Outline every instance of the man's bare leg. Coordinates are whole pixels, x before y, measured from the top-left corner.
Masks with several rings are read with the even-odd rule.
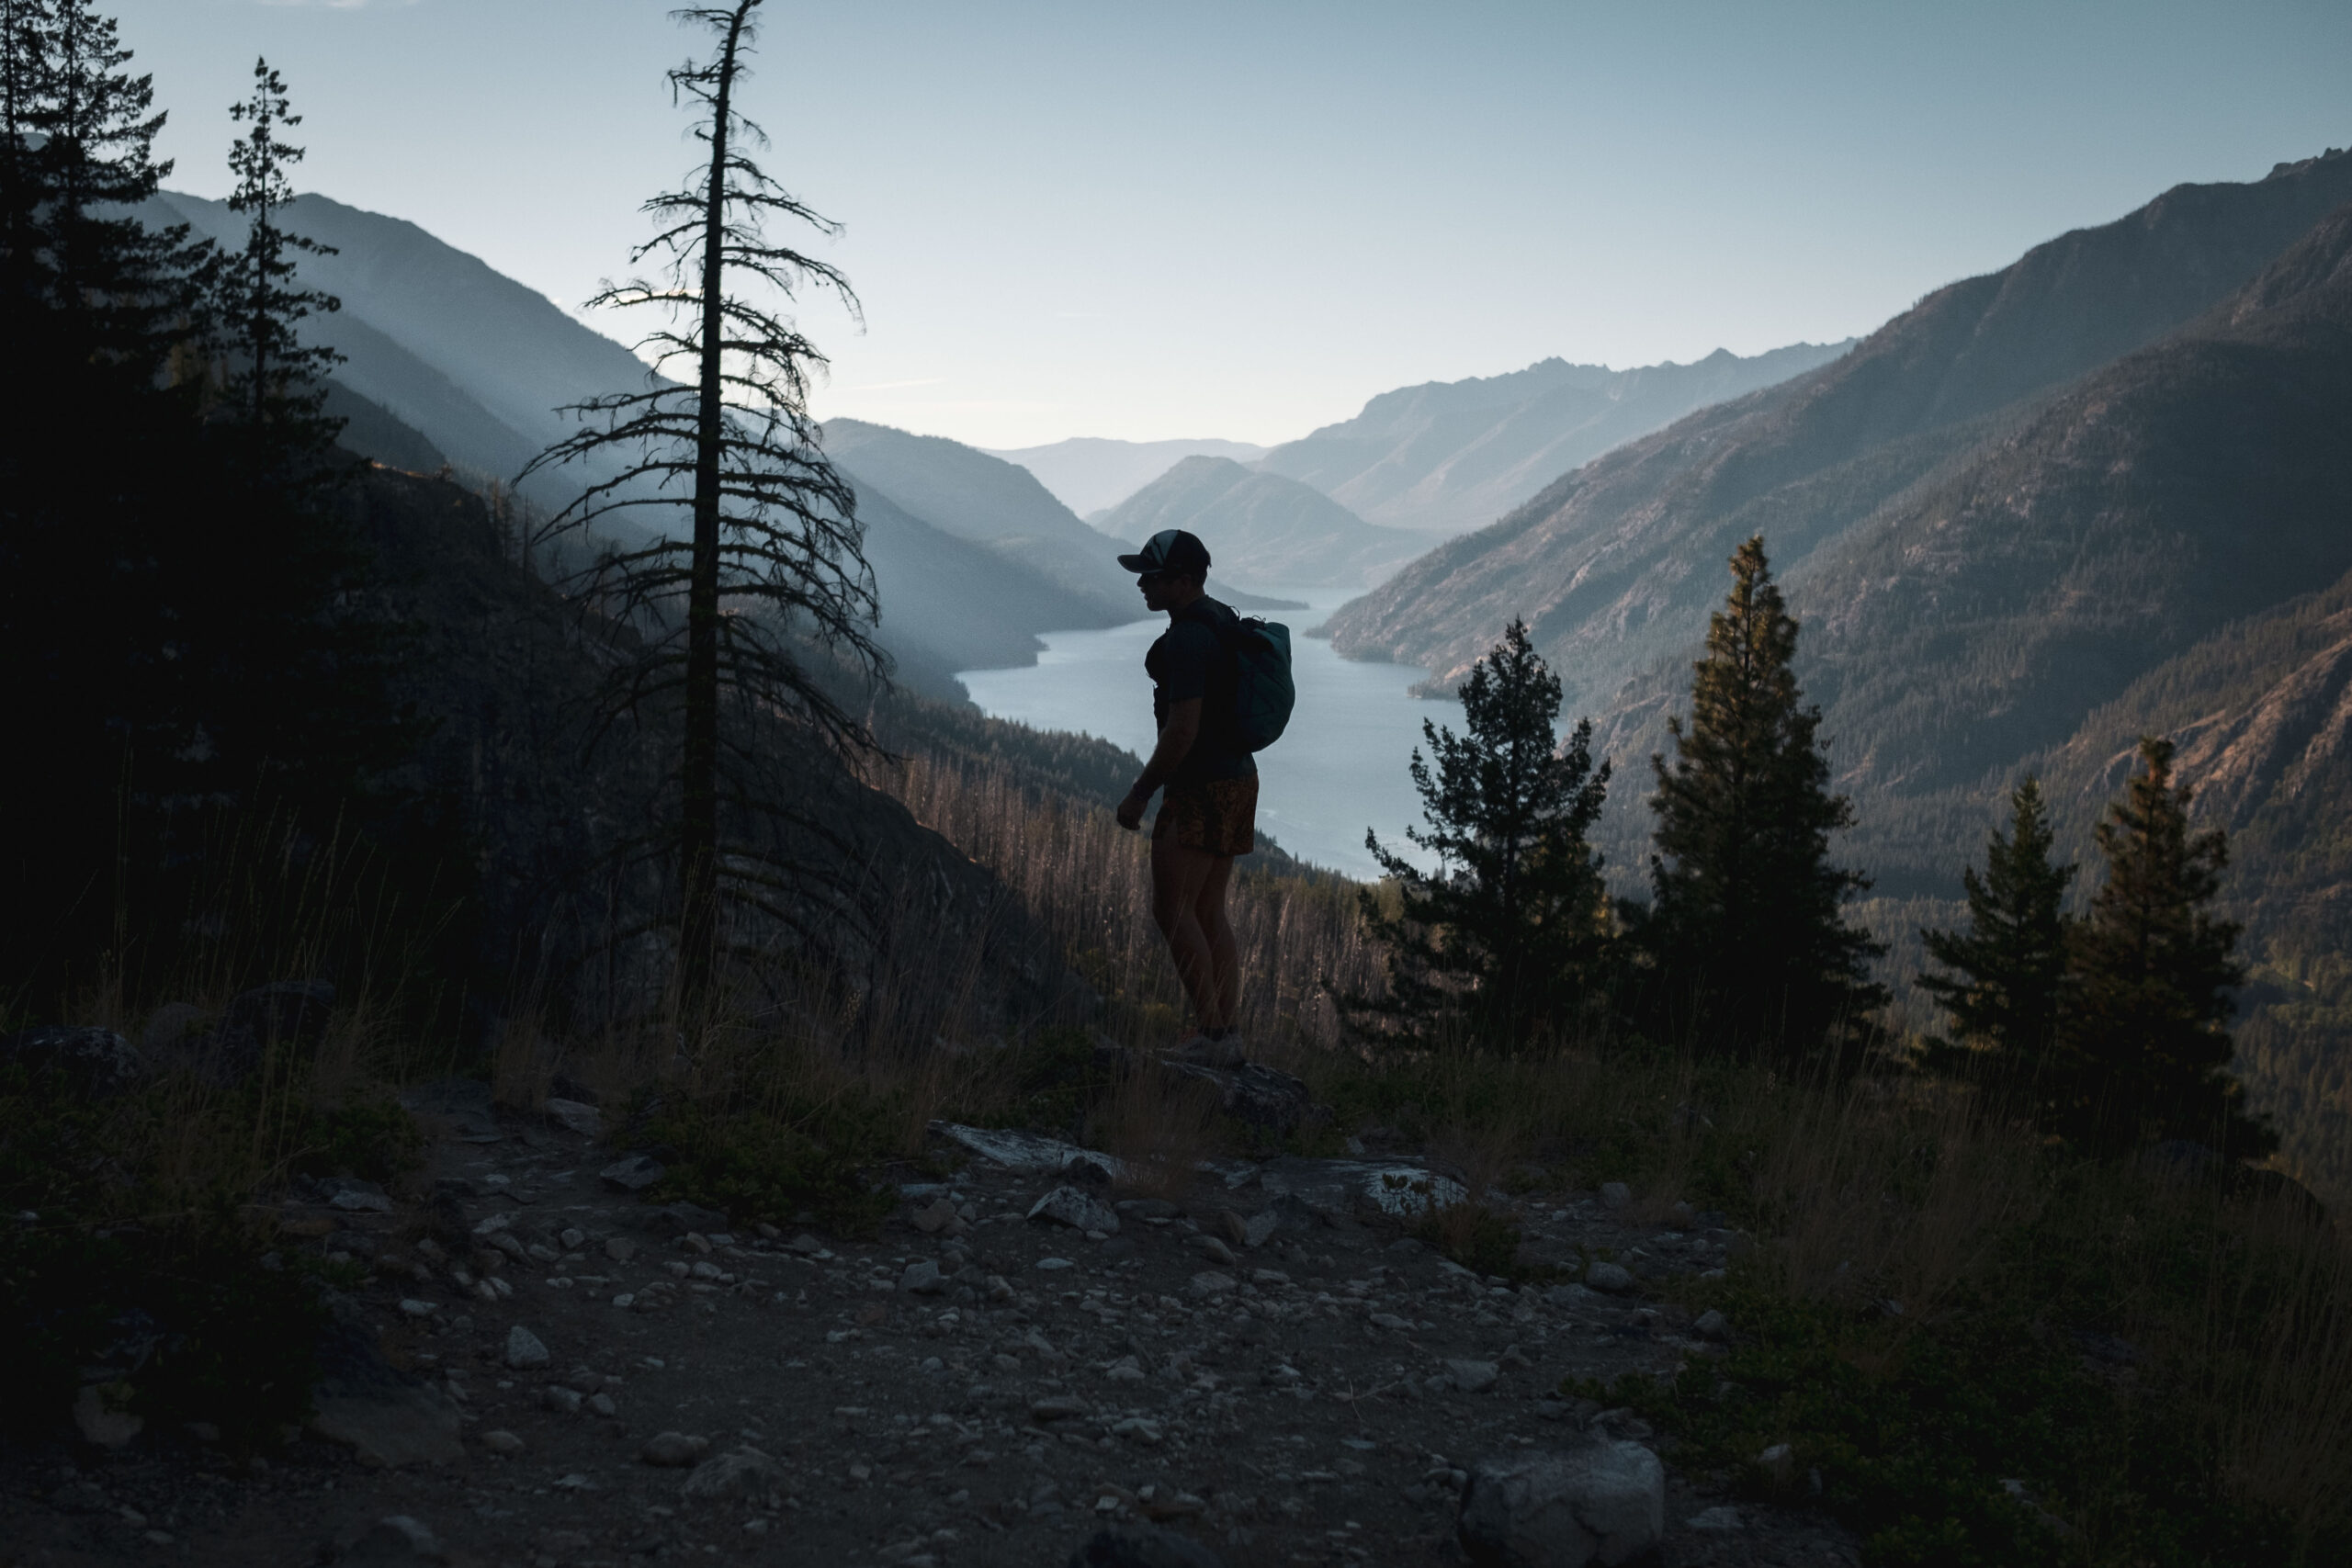
[[[1238,944],[1227,918],[1226,902],[1234,860],[1229,856],[1215,856],[1194,900],[1194,918],[1205,940],[1209,953],[1218,1009],[1216,1027],[1230,1028],[1238,1025],[1240,982]]]
[[[1230,860],[1162,839],[1152,842],[1153,917],[1170,948],[1181,981],[1204,1032],[1229,1027],[1230,1017],[1224,1010],[1213,936],[1202,927],[1198,911],[1204,886],[1222,863],[1229,874]],[[1232,951],[1229,928],[1225,934],[1228,952]]]

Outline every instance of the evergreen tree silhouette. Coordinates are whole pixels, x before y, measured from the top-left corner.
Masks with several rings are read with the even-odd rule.
[[[256,59],[251,95],[231,108],[232,118],[246,129],[230,149],[229,166],[236,181],[226,205],[247,219],[246,243],[219,257],[211,279],[219,334],[224,353],[224,391],[231,416],[277,465],[312,467],[340,429],[340,423],[323,417],[324,380],[344,357],[329,346],[303,343],[299,324],[312,315],[339,311],[341,302],[327,293],[300,287],[297,277],[298,257],[337,254],[336,249],[285,229],[282,216],[295,197],[286,171],[306,156],[306,149],[285,141],[283,131],[302,123],[291,111],[285,83],[265,59]]]
[[[1480,660],[1460,691],[1467,734],[1459,737],[1425,720],[1424,734],[1435,768],[1417,747],[1409,765],[1429,827],[1406,829],[1408,840],[1439,858],[1438,871],[1427,874],[1367,832],[1366,845],[1396,886],[1399,908],[1387,913],[1375,889],[1359,895],[1370,934],[1387,950],[1390,994],[1376,1003],[1351,998],[1350,1010],[1360,1023],[1396,1028],[1416,1043],[1517,1047],[1575,1026],[1596,1011],[1611,930],[1599,859],[1585,840],[1604,803],[1610,768],[1591,763],[1589,720],[1580,722],[1564,747],[1555,737],[1562,684],[1530,646],[1524,623],[1514,617],[1500,643]]]
[[[1654,755],[1656,825],[1650,907],[1627,906],[1625,916],[1648,965],[1641,995],[1649,1028],[1709,1052],[1754,1053],[1788,1061],[1824,1060],[1841,1069],[1855,1066],[1869,1012],[1887,999],[1884,989],[1866,978],[1865,964],[1884,949],[1841,919],[1843,902],[1870,885],[1865,875],[1829,864],[1829,837],[1853,821],[1850,803],[1829,792],[1827,762],[1816,740],[1820,710],[1804,705],[1792,667],[1799,630],[1771,579],[1761,536],[1746,541],[1731,559],[1734,584],[1724,607],[1711,617],[1705,657],[1695,664],[1690,720],[1669,719],[1676,760]]]
[[[2190,787],[2172,783],[2173,744],[2144,737],[2124,798],[2112,804],[2096,833],[2108,872],[2088,916],[2072,933],[2071,959],[2078,978],[2079,1000],[2069,1011],[2064,1037],[2077,1079],[2055,1129],[2081,1146],[2117,1151],[2147,1137],[2203,1142],[2236,1157],[2257,1157],[2276,1147],[2276,1135],[2245,1111],[2242,1086],[2231,1075],[2233,992],[2245,978],[2233,949],[2241,928],[2211,911],[2227,860],[2226,836],[2218,829],[2192,833],[2188,823]]]
[[[885,662],[870,635],[878,609],[850,486],[826,460],[806,403],[809,375],[824,357],[793,324],[759,303],[760,290],[788,299],[805,287],[832,291],[854,310],[854,297],[835,267],[765,237],[768,219],[839,231],[773,181],[750,156],[765,137],[738,107],[760,0],[676,13],[716,35],[715,53],[668,73],[674,96],[698,107],[695,134],[707,151],[689,184],[645,204],[663,228],[631,257],[665,256],[665,276],[605,287],[591,306],[654,309],[669,320],[642,342],[659,368],[682,367],[687,379],[591,400],[576,408],[588,427],[548,448],[525,470],[618,455],[621,471],[595,480],[537,535],[540,543],[586,539],[594,556],[564,584],[632,633],[608,694],[615,716],[674,703],[682,730],[674,773],[676,814],[662,836],[676,855],[678,991],[688,1014],[699,1011],[720,955],[722,891],[780,918],[804,868],[780,861],[758,821],[832,833],[761,780],[763,764],[751,728],[771,716],[794,724],[804,745],[870,745],[861,723],[838,705],[802,658],[811,646],[871,675]]]
[[[82,383],[97,378],[107,394],[156,379],[197,304],[195,275],[204,254],[183,223],[152,231],[130,209],[156,194],[173,164],[154,158],[153,144],[166,119],[154,107],[152,77],[124,71],[133,55],[120,42],[118,24],[85,0],[18,0],[8,36],[10,175],[8,278],[17,299],[43,307],[18,322],[19,333],[39,333],[46,344],[20,337],[20,344]]]
[[[2053,1058],[2067,982],[2068,922],[2061,906],[2077,867],[2052,863],[2052,834],[2037,780],[2029,778],[2013,791],[2011,821],[2007,835],[1996,829],[1988,839],[1984,874],[1971,867],[1962,873],[1971,925],[1966,932],[1923,931],[1921,936],[1929,958],[1951,974],[1922,973],[1918,986],[1940,1001],[1951,1018],[1953,1038],[1931,1042],[1924,1064],[1930,1071],[1997,1084],[2007,1094],[2030,1096],[2046,1122],[2065,1074]]]

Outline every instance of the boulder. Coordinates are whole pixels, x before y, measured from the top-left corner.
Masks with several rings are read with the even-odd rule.
[[[76,1093],[91,1099],[108,1099],[133,1088],[144,1070],[143,1059],[123,1036],[107,1029],[45,1025],[0,1037],[0,1062],[21,1066],[33,1077],[51,1076]]]
[[[1174,1060],[1163,1061],[1162,1069],[1175,1077],[1207,1083],[1218,1089],[1221,1111],[1240,1121],[1286,1134],[1306,1120],[1329,1120],[1329,1110],[1314,1105],[1305,1081],[1261,1064],[1245,1063],[1230,1068]]]
[[[549,1121],[575,1134],[594,1139],[603,1137],[602,1111],[595,1106],[569,1099],[551,1098],[545,1102],[545,1112]]]
[[[601,1180],[615,1190],[630,1192],[641,1192],[659,1183],[666,1173],[666,1167],[648,1155],[639,1154],[628,1156],[603,1168],[599,1173]]]
[[[703,1436],[672,1431],[664,1431],[649,1439],[640,1450],[639,1458],[645,1464],[665,1468],[683,1468],[698,1462],[707,1452],[710,1441]]]
[[[1591,1289],[1611,1294],[1624,1294],[1634,1290],[1635,1282],[1633,1275],[1622,1266],[1612,1262],[1600,1261],[1590,1264],[1586,1271],[1586,1282]]]
[[[1498,1367],[1496,1362],[1456,1359],[1445,1361],[1447,1371],[1454,1386],[1464,1393],[1479,1393],[1490,1389],[1498,1379]]]
[[[1026,1217],[1032,1221],[1047,1221],[1062,1224],[1082,1231],[1115,1234],[1120,1228],[1120,1220],[1114,1212],[1080,1187],[1064,1184],[1046,1193],[1032,1208]]]
[[[693,1470],[681,1487],[681,1496],[692,1502],[716,1502],[735,1499],[762,1500],[779,1491],[784,1474],[776,1461],[761,1451],[747,1446],[706,1460]]]
[[[1632,1562],[1656,1550],[1664,1530],[1664,1468],[1654,1453],[1638,1444],[1592,1436],[1573,1449],[1533,1452],[1480,1461],[1472,1470],[1464,1495],[1457,1536],[1469,1560],[1484,1568],[1580,1568],[1596,1563],[1607,1568]]]
[[[126,1408],[132,1390],[128,1383],[89,1384],[81,1389],[71,1412],[77,1429],[85,1440],[97,1448],[120,1449],[131,1442],[144,1427],[144,1417]]]
[[[551,1358],[548,1347],[530,1329],[516,1324],[510,1330],[504,1351],[505,1361],[510,1368],[525,1369],[547,1365]]]
[[[459,1436],[463,1412],[447,1395],[429,1386],[388,1381],[357,1387],[323,1385],[313,1395],[314,1413],[308,1425],[314,1436],[348,1446],[364,1465],[384,1468],[455,1461],[465,1458]]]

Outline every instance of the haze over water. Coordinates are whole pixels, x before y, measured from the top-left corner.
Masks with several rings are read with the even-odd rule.
[[[1294,856],[1361,878],[1379,874],[1363,841],[1367,825],[1378,830],[1384,844],[1404,849],[1403,828],[1421,823],[1419,804],[1407,768],[1425,718],[1461,730],[1459,704],[1414,698],[1407,691],[1427,673],[1415,666],[1341,660],[1327,641],[1305,635],[1358,591],[1283,589],[1269,594],[1308,603],[1306,611],[1268,613],[1266,618],[1290,626],[1298,706],[1283,739],[1258,757],[1261,778],[1259,827]],[[1147,756],[1154,740],[1150,682],[1142,664],[1148,647],[1168,625],[1165,616],[1155,615],[1117,628],[1045,634],[1046,649],[1031,668],[963,671],[959,675],[975,703],[988,715],[1040,728],[1087,733]]]

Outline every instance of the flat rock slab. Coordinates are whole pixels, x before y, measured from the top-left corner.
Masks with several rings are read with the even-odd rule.
[[[928,1130],[1001,1167],[1028,1174],[1059,1174],[1077,1165],[1091,1163],[1113,1180],[1126,1175],[1126,1165],[1112,1156],[1040,1134],[1007,1129],[986,1129],[934,1121]]]
[[[385,1468],[458,1461],[465,1457],[460,1438],[461,1414],[458,1405],[445,1394],[430,1387],[391,1384],[345,1391],[319,1390],[314,1395],[315,1413],[309,1425],[314,1435],[350,1447],[363,1463]]]
[[[1617,1568],[1655,1551],[1664,1532],[1665,1471],[1655,1453],[1637,1443],[1592,1436],[1574,1448],[1483,1461],[1473,1469],[1464,1495],[1458,1534],[1465,1554],[1482,1568]]]

